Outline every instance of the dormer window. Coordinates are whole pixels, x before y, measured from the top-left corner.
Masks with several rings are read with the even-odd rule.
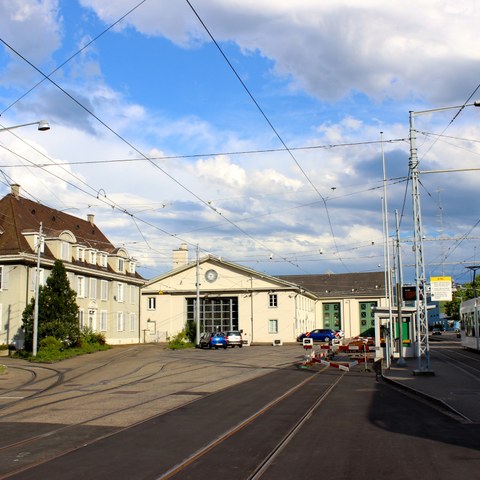
[[[95,265],[97,261],[97,252],[93,250],[92,249],[89,253],[89,263],[93,265]]]
[[[124,268],[125,268],[124,264],[124,260],[123,258],[119,258],[118,261],[118,270],[120,273],[124,273]]]
[[[134,274],[135,274],[136,265],[134,261],[130,261],[129,264],[129,273]]]
[[[70,262],[71,260],[71,247],[69,243],[64,241],[61,244],[61,258],[62,260]]]
[[[81,262],[85,262],[85,249],[81,247],[77,247],[77,260]]]
[[[103,253],[99,253],[98,255],[99,259],[99,265],[106,268],[107,266],[107,254]]]

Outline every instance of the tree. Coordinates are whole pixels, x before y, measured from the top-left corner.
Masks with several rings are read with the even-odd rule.
[[[63,342],[67,346],[72,346],[78,343],[80,338],[80,329],[78,319],[78,313],[79,309],[76,303],[76,292],[70,286],[66,271],[62,261],[56,260],[49,276],[46,281],[46,285],[39,288],[38,305],[38,327],[37,331],[38,337],[38,344],[42,338],[50,336],[54,337]],[[33,297],[31,301],[25,308],[22,315],[23,326],[25,335],[25,350],[32,351],[33,344],[33,331],[35,300]]]
[[[457,321],[460,320],[460,306],[461,302],[470,299],[474,297],[474,285],[472,281],[471,283],[460,286],[458,288],[452,295],[452,301],[445,303],[444,308],[445,314],[450,318]]]

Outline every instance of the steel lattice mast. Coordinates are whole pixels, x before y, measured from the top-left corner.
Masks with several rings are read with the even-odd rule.
[[[414,243],[413,243],[415,259],[416,304],[416,321],[417,343],[418,367],[420,371],[425,371],[430,370],[430,356],[428,338],[428,319],[427,302],[425,270],[423,252],[423,236],[420,201],[418,160],[416,142],[416,133],[414,127],[414,118],[415,112],[410,111],[410,159],[409,166],[412,185],[413,218],[414,226]]]

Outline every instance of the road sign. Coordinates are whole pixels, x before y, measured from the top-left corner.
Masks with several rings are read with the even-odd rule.
[[[433,301],[452,301],[452,284],[451,277],[430,277],[431,299]]]

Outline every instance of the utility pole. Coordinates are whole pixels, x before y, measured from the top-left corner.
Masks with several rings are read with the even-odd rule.
[[[416,132],[414,126],[414,120],[415,112],[410,111],[410,160],[409,164],[410,174],[412,181],[412,192],[414,235],[415,271],[416,293],[416,322],[418,369],[414,373],[420,374],[430,372],[430,356],[428,340],[428,319],[427,306],[426,283],[423,250],[423,237],[421,213],[419,185],[419,174],[416,141]]]
[[[403,300],[402,289],[403,279],[402,262],[400,240],[400,230],[399,223],[398,210],[395,210],[396,228],[397,257],[398,266],[397,271],[397,317],[398,321],[399,343],[399,358],[397,362],[397,367],[406,367],[406,363],[403,356],[403,334],[402,329],[403,325],[402,318],[402,312]]]
[[[200,278],[199,271],[199,248],[197,243],[196,254],[196,307],[195,311],[196,329],[196,345],[200,345],[200,285],[199,276]]]
[[[40,272],[40,263],[42,246],[43,224],[41,221],[40,223],[38,238],[36,246],[37,250],[37,263],[35,281],[35,299],[34,308],[33,331],[33,341],[32,354],[34,357],[37,355],[38,347],[38,325],[39,303],[39,294]]]
[[[390,336],[387,340],[390,347],[387,351],[386,367],[390,369],[390,356],[393,355],[394,347],[392,340],[394,337],[394,333],[392,317],[392,285],[390,260],[389,241],[388,203],[387,198],[386,175],[385,160],[383,140],[383,132],[380,132],[381,136],[381,148],[383,177],[383,209],[384,231],[384,246],[385,268],[385,280],[386,300],[388,304],[389,316],[389,326]]]

